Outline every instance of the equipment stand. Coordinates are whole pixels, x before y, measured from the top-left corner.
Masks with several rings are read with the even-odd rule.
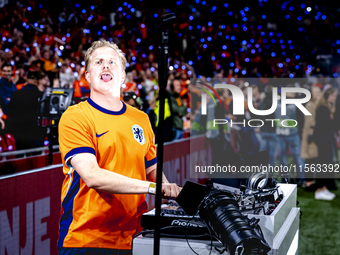
[[[159,63],[158,67],[159,71],[159,90],[160,106],[159,115],[158,136],[157,159],[157,171],[155,207],[156,207],[155,219],[156,223],[154,241],[154,255],[158,255],[160,247],[160,212],[161,208],[162,188],[162,183],[163,155],[164,133],[163,131],[164,127],[164,114],[165,94],[165,90],[167,85],[168,71],[168,49],[169,29],[172,28],[175,23],[176,15],[171,13],[162,16],[158,24],[158,28],[161,33],[161,42],[159,48]]]

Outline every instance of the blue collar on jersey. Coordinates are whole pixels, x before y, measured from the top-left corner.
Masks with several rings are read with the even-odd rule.
[[[97,104],[90,98],[87,101],[91,106],[100,111],[107,114],[116,115],[121,115],[125,113],[126,109],[126,105],[123,101],[122,104],[123,102],[123,107],[122,109],[118,111],[114,111],[108,110],[102,107]]]

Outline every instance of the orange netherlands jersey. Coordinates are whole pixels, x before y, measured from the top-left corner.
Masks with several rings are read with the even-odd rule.
[[[59,125],[59,141],[63,164],[63,170],[65,177],[62,187],[61,199],[62,203],[58,247],[83,247],[117,249],[131,249],[132,238],[139,227],[140,216],[147,211],[147,205],[145,199],[145,194],[134,195],[120,194],[111,194],[91,189],[86,185],[77,172],[70,164],[70,159],[78,153],[91,153],[96,156],[99,167],[133,178],[141,180],[146,180],[145,168],[156,164],[156,153],[154,141],[154,135],[147,115],[141,111],[124,103],[122,109],[117,112],[108,110],[101,107],[90,99],[68,108],[62,116]]]

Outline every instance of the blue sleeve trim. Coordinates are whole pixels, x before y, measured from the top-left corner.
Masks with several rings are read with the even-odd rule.
[[[73,173],[73,179],[69,190],[67,194],[62,202],[62,207],[64,211],[60,219],[60,227],[59,234],[60,232],[58,243],[58,247],[63,247],[65,237],[66,237],[69,231],[69,228],[73,220],[73,206],[75,198],[75,197],[78,193],[80,188],[80,178],[79,174],[75,171]]]
[[[157,159],[155,156],[155,158],[149,161],[147,161],[146,157],[145,159],[145,168],[147,168],[157,163]]]
[[[91,147],[80,147],[78,148],[73,149],[69,152],[68,152],[64,158],[66,166],[71,167],[71,164],[69,164],[70,159],[77,154],[82,153],[91,153],[95,155],[96,156],[95,150]]]

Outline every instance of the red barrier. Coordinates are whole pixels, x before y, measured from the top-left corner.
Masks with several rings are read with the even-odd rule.
[[[26,254],[31,255],[36,254],[53,255],[57,254],[58,223],[60,215],[60,200],[61,186],[64,178],[61,165],[54,165],[34,170],[15,174],[7,176],[0,177],[0,255],[17,255]],[[163,170],[170,182],[175,182],[181,186],[188,180],[196,182],[203,182],[205,176],[194,176],[197,178],[190,178],[189,168],[190,158],[190,144],[189,139],[184,139],[177,142],[166,144],[164,148],[164,159]],[[193,154],[202,155],[206,153],[204,147],[203,138],[198,138],[194,140],[195,145]],[[148,196],[149,209],[154,207],[154,196]]]
[[[16,255],[23,254],[46,254],[57,255],[58,222],[60,215],[60,203],[61,185],[64,178],[61,165],[56,165],[40,170],[35,170],[20,174],[16,174],[9,177],[4,177],[0,179],[0,254]]]
[[[0,175],[5,174],[20,172],[26,171],[43,167],[48,166],[48,154],[45,155],[33,156],[31,156],[26,158],[22,158],[12,159],[0,162]],[[58,164],[62,163],[61,158],[60,152],[56,152],[58,153],[53,153],[53,164]]]

